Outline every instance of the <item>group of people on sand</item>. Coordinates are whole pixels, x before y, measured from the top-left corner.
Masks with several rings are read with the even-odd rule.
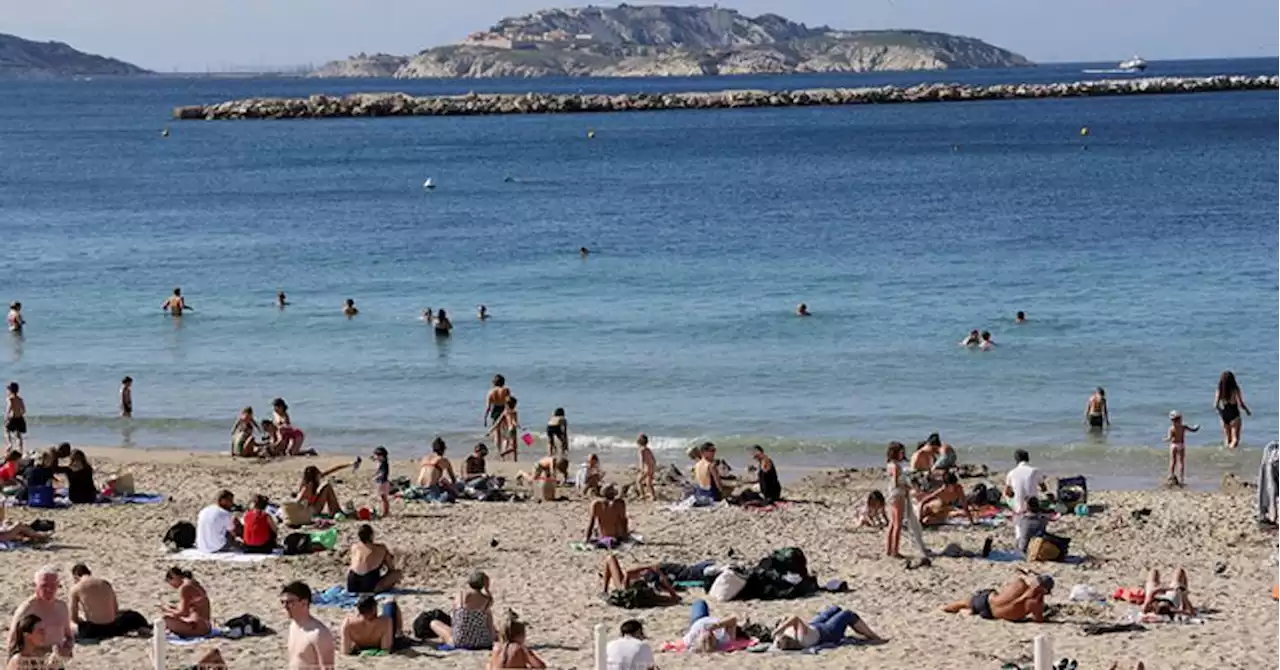
[[[281,398],[275,398],[272,402],[272,419],[256,420],[253,407],[244,407],[232,427],[231,454],[236,457],[257,457],[261,458],[285,456],[316,455],[315,450],[304,450],[305,433],[293,425],[286,402]]]
[[[67,501],[73,504],[94,504],[104,500],[104,491],[110,492],[117,483],[117,479],[107,479],[105,489],[100,489],[95,481],[95,471],[84,451],[74,448],[68,443],[64,442],[55,447],[49,447],[29,458],[16,448],[8,452],[0,469],[0,486],[9,488],[14,497],[22,501],[30,501],[34,492],[43,496],[48,503],[52,504],[52,492],[56,481],[59,477],[66,483]]]

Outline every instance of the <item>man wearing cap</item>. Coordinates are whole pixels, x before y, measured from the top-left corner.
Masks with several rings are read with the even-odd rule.
[[[944,606],[943,611],[949,613],[957,613],[965,609],[985,619],[1017,622],[1029,617],[1036,622],[1044,622],[1044,599],[1047,594],[1051,594],[1055,584],[1052,576],[1045,574],[1018,577],[998,591],[991,589],[980,590],[969,597]]]

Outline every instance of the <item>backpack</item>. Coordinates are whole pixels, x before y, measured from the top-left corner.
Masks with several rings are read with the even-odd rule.
[[[622,589],[616,590],[609,593],[606,600],[611,605],[628,609],[655,607],[661,603],[661,599],[651,585],[644,581],[637,581]]]
[[[172,551],[179,551],[194,548],[196,540],[196,527],[191,522],[181,521],[172,525],[166,532],[163,538],[163,543]]]
[[[294,532],[287,535],[282,543],[283,555],[305,555],[310,554],[314,551],[312,539],[309,533]]]

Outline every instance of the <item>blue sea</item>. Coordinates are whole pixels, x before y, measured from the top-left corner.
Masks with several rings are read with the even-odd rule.
[[[1163,476],[1168,411],[1177,409],[1204,429],[1191,440],[1191,478],[1200,483],[1256,468],[1258,447],[1277,437],[1277,94],[1273,92],[882,106],[580,115],[235,122],[172,122],[172,107],[242,97],[399,90],[417,94],[531,90],[607,92],[1056,81],[1096,78],[1077,63],[1020,70],[644,80],[420,81],[171,78],[7,83],[0,104],[0,235],[4,247],[3,299],[22,302],[27,332],[0,341],[0,378],[19,381],[32,416],[31,441],[225,450],[236,411],[284,396],[310,444],[326,452],[388,445],[396,456],[419,454],[440,434],[460,453],[482,437],[482,404],[491,376],[503,373],[519,400],[521,420],[536,434],[554,408],[566,408],[575,450],[599,449],[620,460],[642,430],[673,458],[692,441],[713,440],[731,452],[757,442],[777,452],[782,463],[861,466],[880,464],[889,439],[913,444],[936,430],[968,459],[1003,466],[1020,445],[1054,469],[1144,486]],[[1244,419],[1244,449],[1226,453],[1212,401],[1219,373],[1233,369],[1255,414]],[[1154,63],[1154,75],[1275,74],[1278,62],[1268,59]],[[1084,403],[1095,386],[1105,386],[1115,424],[1105,437],[1088,438],[1082,424]],[[448,310],[456,325],[452,339],[437,340],[418,317],[427,308]],[[161,314],[160,304],[179,285],[196,311],[178,322]],[[125,374],[134,377],[135,419],[117,419],[117,386]],[[956,343],[972,328],[992,331],[995,351],[965,350]],[[348,321],[339,311],[349,297],[361,313]],[[282,311],[272,305],[279,289],[293,302]],[[493,314],[486,323],[474,318],[481,303]],[[792,315],[803,301],[814,317]]]

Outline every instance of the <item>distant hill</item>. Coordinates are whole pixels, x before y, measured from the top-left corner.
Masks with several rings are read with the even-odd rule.
[[[448,77],[631,76],[663,76],[811,72],[846,72],[1031,66],[1024,57],[973,38],[913,30],[853,31],[807,26],[771,13],[751,18],[729,8],[688,6],[635,6],[623,4],[616,7],[591,7],[544,10],[518,17],[504,18],[487,30],[471,34],[462,43],[426,49],[415,56],[361,55],[323,65],[312,76],[425,78]]]
[[[148,71],[126,62],[79,51],[62,42],[37,42],[6,34],[0,34],[0,78],[59,77],[97,75],[127,75],[148,74]]]

